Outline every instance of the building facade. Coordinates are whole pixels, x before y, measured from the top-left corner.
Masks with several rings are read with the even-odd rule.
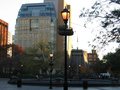
[[[9,48],[7,50],[7,55],[10,57],[12,57],[12,35],[8,30],[8,42]]]
[[[65,0],[44,0],[44,3],[40,3],[24,4],[21,7],[19,11],[18,16],[16,20],[16,26],[14,40],[16,45],[17,44],[23,47],[24,48],[33,46],[37,43],[41,41],[51,42],[54,43],[56,51],[60,53],[63,53],[64,51],[64,37],[59,35],[58,32],[58,28],[60,25],[64,25],[64,23],[61,16],[61,12],[65,6],[66,5],[64,1]],[[72,44],[71,42],[72,40],[69,36],[68,38],[68,45],[67,50],[68,48],[68,52],[69,56],[72,48]],[[68,8],[70,11],[70,6]],[[70,23],[68,23],[69,25],[70,27]]]
[[[58,30],[59,26],[60,26],[64,24],[64,23],[61,16],[61,11],[63,10],[64,6],[64,0],[44,0],[45,4],[47,2],[52,2],[54,4],[56,13],[57,21],[57,27],[58,27],[56,31],[58,32],[59,28]],[[59,35],[57,32],[56,36],[57,35],[56,39],[57,39],[56,43],[56,47],[58,47],[57,50],[59,53],[63,53],[64,51],[64,37]]]
[[[88,61],[87,58],[87,52],[79,49],[74,49],[71,51],[71,55],[69,67],[70,72],[72,72],[70,75],[74,78],[79,78],[81,72],[85,72],[85,68],[87,68]]]
[[[94,64],[99,60],[98,55],[96,51],[97,50],[92,50],[92,53],[88,53],[88,61],[89,65]]]
[[[8,23],[0,19],[0,60],[3,60],[7,58],[7,51],[8,37]]]
[[[79,66],[85,66],[86,68],[88,61],[87,56],[88,58],[87,53],[88,52],[81,50],[77,49],[73,49],[71,52],[71,58],[70,65]]]
[[[66,6],[67,8],[70,12],[70,18],[68,22],[68,28],[72,27],[71,26],[71,22],[70,24],[71,20],[71,15],[72,11],[71,10],[71,6],[66,3],[65,0],[44,0],[45,4],[47,2],[53,2],[53,3],[55,7],[57,20],[57,27],[58,27],[62,25],[64,25],[64,24],[63,20],[61,16],[61,12]],[[57,48],[58,46],[57,51],[58,51],[63,53],[64,51],[64,37],[59,35],[58,33],[57,36],[57,42],[56,40],[57,44]],[[69,57],[71,55],[72,45],[72,40],[71,36],[68,36],[67,41],[67,50]],[[58,29],[57,30],[58,32]]]
[[[57,34],[56,27],[57,29],[56,24],[56,16],[55,9],[53,3],[34,3],[30,4],[23,4],[20,9],[18,15],[17,20],[16,18],[15,35],[14,40],[16,45],[20,45],[21,46],[25,49],[29,47],[34,47],[37,43],[42,42],[49,43],[49,42],[55,45],[56,47],[56,32]],[[56,48],[55,46],[54,51]]]

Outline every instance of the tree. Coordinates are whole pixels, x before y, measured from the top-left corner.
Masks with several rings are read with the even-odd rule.
[[[104,63],[104,60],[98,60],[100,61],[95,62],[97,63],[91,64],[90,68],[96,73],[103,73],[108,71],[108,67],[107,63]]]
[[[83,19],[87,21],[84,22],[84,27],[86,28],[89,22],[90,23],[96,23],[98,24],[97,28],[92,28],[96,31],[98,31],[98,32],[93,40],[93,41],[98,43],[101,44],[101,48],[102,47],[109,44],[111,42],[118,42],[116,43],[120,44],[120,29],[119,25],[120,21],[120,8],[119,10],[120,4],[120,0],[95,0],[97,1],[93,4],[95,5],[92,5],[90,9],[83,8],[82,12],[81,10],[80,18],[85,18]],[[93,45],[91,46],[95,47],[97,46]],[[98,27],[98,26],[100,26],[99,30]]]
[[[50,52],[49,45],[49,44],[44,42],[40,42],[36,44],[35,47],[32,47],[26,48],[25,53],[21,58],[21,60],[20,60],[24,67],[25,67],[24,70],[25,68],[25,73],[28,74],[40,74],[40,70],[42,74],[43,72],[44,74],[48,72],[47,71],[49,66],[49,59],[48,61]]]
[[[103,57],[103,58],[107,60],[107,65],[108,63],[109,67],[111,67],[112,72],[115,73],[120,73],[120,49],[116,49],[116,52],[114,53],[109,53]]]
[[[49,66],[50,56],[49,57],[50,53],[53,53],[53,59],[54,63],[53,67],[56,71],[57,74],[57,71],[60,75],[63,70],[63,62],[64,60],[63,53],[57,52],[55,52],[55,48],[54,43],[48,42],[49,43],[41,41],[35,45],[33,46],[35,47],[30,47],[25,49],[24,51],[26,52],[21,56],[19,61],[21,62],[18,62],[24,66],[24,74],[30,75],[30,74],[34,75],[37,74],[41,74],[39,73],[43,74],[43,73],[45,74],[46,72],[46,75],[49,70]]]
[[[12,47],[12,59],[17,60],[19,60],[21,56],[24,52],[23,48],[21,46],[13,44],[9,45],[11,46],[8,45],[8,47]]]
[[[38,47],[38,53],[40,53],[41,54],[44,61],[46,60],[47,57],[48,59],[50,52],[50,50],[49,45],[50,47],[49,43],[43,42],[39,42],[36,46],[37,49]]]

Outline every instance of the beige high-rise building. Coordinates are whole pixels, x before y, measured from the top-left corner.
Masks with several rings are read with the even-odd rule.
[[[15,40],[17,37],[16,44],[20,45],[24,48],[30,47],[33,46],[33,47],[39,42],[54,42],[56,41],[55,36],[56,38],[55,33],[56,35],[55,27],[53,23],[51,23],[51,19],[52,18],[48,17],[41,16],[39,17],[35,18],[37,17],[23,18],[19,18],[17,19],[17,23],[21,24],[21,26],[17,26],[16,24],[16,35]]]
[[[71,22],[70,24],[71,20],[71,15],[72,11],[71,10],[71,6],[70,5],[66,5],[68,4],[64,1],[66,0],[44,0],[44,2],[53,2],[55,6],[56,11],[57,21],[58,22],[57,25],[58,27],[62,25],[64,25],[64,24],[63,20],[61,16],[61,12],[66,6],[67,8],[70,12],[70,18],[68,22],[69,29],[71,26]],[[57,48],[58,46],[57,51],[64,52],[64,37],[59,35],[58,33],[57,36]],[[67,47],[68,55],[70,56],[72,48],[72,40],[71,36],[68,36],[67,41]]]
[[[20,9],[16,21],[15,37],[14,38],[15,44],[22,46],[24,49],[28,47],[34,46],[35,45],[39,42],[41,41],[46,42],[51,42],[55,44],[55,51],[59,52],[64,54],[64,36],[60,36],[58,33],[58,28],[60,25],[64,25],[64,23],[61,16],[61,12],[64,8],[66,4],[65,4],[64,0],[44,0],[44,3],[39,3],[23,4]],[[69,36],[67,42],[67,46],[68,54],[70,55],[71,50],[72,46],[71,39]],[[71,18],[68,23],[68,26],[70,26],[70,22]],[[68,9],[70,10],[70,5]]]
[[[29,47],[33,47],[37,45],[40,42],[49,43],[49,42],[53,44],[51,45],[55,45],[54,50],[52,51],[56,51],[56,36],[57,31],[56,30],[57,26],[56,21],[57,23],[56,19],[56,15],[55,10],[53,3],[33,3],[29,4],[23,4],[20,9],[18,15],[17,20],[16,18],[15,35],[14,40],[16,45],[20,45],[21,47],[25,49]]]
[[[56,14],[57,18],[57,26],[59,29],[59,26],[64,24],[61,16],[61,11],[63,10],[64,6],[64,0],[44,0],[45,4],[47,2],[53,2],[55,7]],[[56,42],[57,46],[57,50],[59,53],[63,53],[64,49],[64,37],[59,35],[57,32],[57,41]],[[57,31],[58,33],[58,28]]]

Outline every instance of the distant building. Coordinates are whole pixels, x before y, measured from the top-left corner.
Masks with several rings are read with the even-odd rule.
[[[71,52],[71,58],[70,65],[74,65],[77,66],[82,65],[83,66],[87,66],[88,61],[87,58],[87,52],[82,50],[77,49],[73,49]]]
[[[21,46],[25,49],[29,47],[33,47],[38,43],[42,41],[47,43],[49,42],[53,44],[54,46],[53,50],[62,54],[64,54],[64,37],[59,35],[58,33],[58,29],[59,25],[64,25],[64,23],[61,16],[61,12],[66,4],[65,4],[64,0],[44,0],[44,3],[39,3],[23,4],[20,9],[18,13],[18,16],[16,20],[15,30],[14,43]],[[72,48],[72,41],[71,37],[68,37],[67,44],[68,42],[67,48],[69,56]],[[67,7],[70,11],[70,5],[67,5]],[[69,23],[68,22],[68,26],[70,26],[70,23]],[[70,19],[69,21],[70,22]]]
[[[10,46],[7,51],[8,56],[11,57],[12,57],[12,35],[8,30],[8,45]]]
[[[67,44],[68,42],[67,49],[69,57],[71,56],[72,46],[72,36],[68,36]],[[71,18],[72,13],[71,6],[72,5],[67,5],[67,2],[66,5],[67,8],[70,12],[70,18],[68,24],[69,28],[73,28],[71,26],[71,21],[72,23]]]
[[[96,51],[97,50],[92,50],[92,53],[88,53],[88,61],[89,65],[93,64],[97,62],[99,60],[98,55]]]
[[[8,23],[0,19],[0,60],[4,60],[7,59],[7,51],[8,37]]]
[[[8,31],[8,44],[12,44],[12,36],[11,32]]]
[[[80,72],[80,68],[84,68],[82,67],[87,68],[88,61],[87,58],[87,52],[82,50],[77,49],[73,49],[71,52],[71,56],[70,60],[69,69],[72,70],[70,71],[74,73],[74,75],[76,75],[76,78]]]
[[[61,16],[61,11],[63,10],[64,6],[64,0],[44,0],[44,3],[52,2],[54,4],[55,8],[56,15],[57,19],[57,27],[59,27],[59,26],[64,24],[64,23]],[[56,47],[57,51],[57,52],[62,53],[64,52],[64,37],[59,35],[60,34],[56,33],[56,37],[57,35],[56,40],[56,45],[57,49]],[[58,28],[56,30],[58,33]]]
[[[14,40],[16,45],[20,45],[21,46],[25,49],[29,47],[35,47],[37,43],[42,42],[49,43],[49,42],[56,46],[56,36],[57,30],[56,32],[57,25],[56,27],[57,22],[55,8],[54,9],[54,4],[52,3],[33,3],[31,4],[23,4],[20,9],[18,15],[17,19],[16,20],[15,33]],[[56,50],[56,47],[52,48],[55,50]]]
[[[47,2],[53,2],[53,3],[55,7],[57,20],[57,25],[58,23],[57,27],[62,26],[60,25],[64,25],[64,24],[63,20],[61,16],[61,12],[66,6],[67,8],[70,12],[70,18],[68,22],[68,26],[71,27],[71,22],[70,24],[71,20],[71,14],[72,16],[71,6],[66,3],[65,0],[44,0],[45,4]],[[57,44],[56,42],[57,46],[57,50],[58,52],[62,52],[63,54],[64,50],[64,37],[59,35],[57,32],[56,36],[57,34],[57,42],[56,40]],[[67,41],[67,47],[68,55],[70,56],[71,55],[72,45],[72,40],[71,36],[68,36]]]

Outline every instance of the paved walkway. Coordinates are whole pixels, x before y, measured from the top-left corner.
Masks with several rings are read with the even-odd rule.
[[[87,81],[89,87],[102,87],[105,86],[103,87],[110,86],[120,86],[120,82],[118,81],[114,81],[114,82],[110,80],[104,79],[93,79],[95,80],[91,79],[84,79],[86,80],[74,81],[68,81],[68,85],[71,87],[82,87],[84,82]],[[39,85],[44,86],[49,86],[50,81],[48,80],[44,80],[30,79],[22,79],[22,84],[27,85],[36,85],[41,86]],[[55,86],[63,86],[63,81],[52,81],[52,85]],[[13,79],[8,82],[11,84],[16,84],[17,80],[16,82],[16,79]]]
[[[12,85],[7,83],[8,79],[0,79],[0,90],[63,90],[63,87],[53,87],[53,89],[49,89],[49,87],[47,86],[34,86],[26,85],[22,85],[22,87],[17,87],[17,85]],[[85,90],[119,90],[120,90],[120,87],[87,87],[89,88]],[[69,87],[68,90],[84,90],[82,87]]]
[[[17,86],[13,85],[9,85],[5,86],[0,86],[0,90],[63,90],[63,87],[54,87],[51,89],[48,88],[50,87],[38,86],[25,86],[23,85],[22,87],[18,88]],[[120,87],[91,87],[89,88],[85,90],[119,90],[120,90]],[[76,87],[69,87],[68,90],[84,90],[86,89],[82,89],[84,88]]]

